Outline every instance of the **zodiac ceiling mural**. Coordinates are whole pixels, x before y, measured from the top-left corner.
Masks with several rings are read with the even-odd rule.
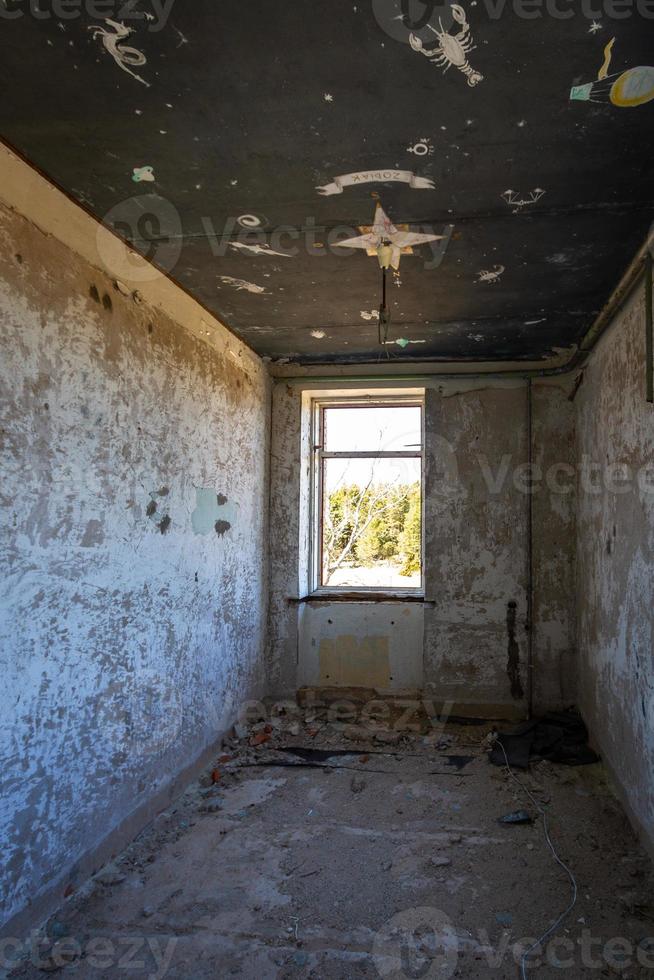
[[[375,363],[378,359],[542,361],[580,341],[654,221],[654,201],[648,169],[654,130],[653,20],[644,18],[636,5],[615,20],[599,0],[591,17],[576,3],[562,19],[532,1],[528,18],[515,0],[329,0],[271,4],[270,0],[106,1],[101,10],[80,4],[72,14],[34,17],[25,3],[20,16],[2,19],[0,70],[5,75],[0,135],[74,200],[150,259],[257,351],[273,361]],[[380,265],[365,255],[380,224],[390,248],[404,252],[400,270],[390,268],[386,301],[392,327],[380,349]]]

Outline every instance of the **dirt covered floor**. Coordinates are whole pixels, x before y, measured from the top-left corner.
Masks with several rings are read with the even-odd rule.
[[[544,933],[570,902],[573,887],[544,840],[542,815],[506,770],[489,765],[490,725],[447,725],[424,734],[370,724],[338,723],[317,710],[307,720],[275,719],[238,729],[217,754],[214,766],[83,890],[71,896],[39,937],[34,937],[28,959],[9,974],[32,979],[52,970],[61,976],[114,979],[121,976],[179,980],[236,976],[248,978],[458,978],[520,977],[520,950]],[[577,904],[525,972],[527,977],[654,977],[654,895],[651,865],[633,834],[599,764],[574,769],[542,761],[517,775],[548,815],[552,841],[577,881]],[[524,808],[534,823],[501,825],[497,818]]]

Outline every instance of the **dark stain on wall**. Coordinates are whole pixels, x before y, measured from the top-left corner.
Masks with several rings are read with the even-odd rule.
[[[231,527],[231,524],[227,521],[218,519],[215,523],[214,527],[216,532],[219,536],[223,536]]]
[[[228,499],[224,494],[218,492],[217,497],[217,502],[219,506],[223,506],[227,503]]]
[[[166,514],[162,519],[157,526],[162,535],[166,533],[171,523],[171,519],[170,516]]]
[[[510,601],[507,607],[508,658],[507,665],[507,672],[510,682],[511,696],[518,701],[524,697],[524,692],[520,676],[520,669],[519,646],[516,639],[516,619],[517,603],[514,601]]]
[[[146,516],[149,517],[153,516],[157,509],[157,505],[155,501],[151,500],[148,504],[146,508]]]
[[[89,289],[89,294],[90,298],[94,300],[95,302],[100,303],[100,297],[99,292],[96,285],[92,284]]]

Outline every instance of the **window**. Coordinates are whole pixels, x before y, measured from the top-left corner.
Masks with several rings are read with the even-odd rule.
[[[347,399],[317,399],[313,401],[312,422],[313,454],[312,539],[313,590],[363,591],[370,590],[419,592],[422,588],[422,400],[415,396],[404,398],[363,397]]]

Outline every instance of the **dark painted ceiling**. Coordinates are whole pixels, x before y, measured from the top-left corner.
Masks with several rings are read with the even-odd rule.
[[[576,342],[590,325],[647,231],[653,216],[652,161],[654,115],[654,62],[654,25],[622,1],[592,0],[600,16],[588,17],[567,0],[470,0],[459,7],[409,0],[176,0],[165,14],[155,1],[70,0],[62,9],[44,0],[30,14],[26,0],[7,0],[2,24],[2,136],[90,211],[133,242],[262,355],[311,362],[339,360],[540,358]],[[379,305],[381,276],[376,258],[331,244],[371,224],[377,199],[395,224],[446,236],[440,246],[425,244],[402,256],[398,281],[390,280],[391,339],[412,341],[380,347],[374,312]],[[596,81],[613,36],[608,78],[595,84],[588,99],[570,99],[571,87]],[[450,38],[441,39],[447,73],[415,47],[435,47],[440,18]],[[378,176],[323,195],[316,189],[357,171]],[[474,48],[465,53],[453,39],[464,19]],[[412,173],[428,186],[386,179],[390,170]],[[466,75],[456,64],[467,56],[471,67]]]

